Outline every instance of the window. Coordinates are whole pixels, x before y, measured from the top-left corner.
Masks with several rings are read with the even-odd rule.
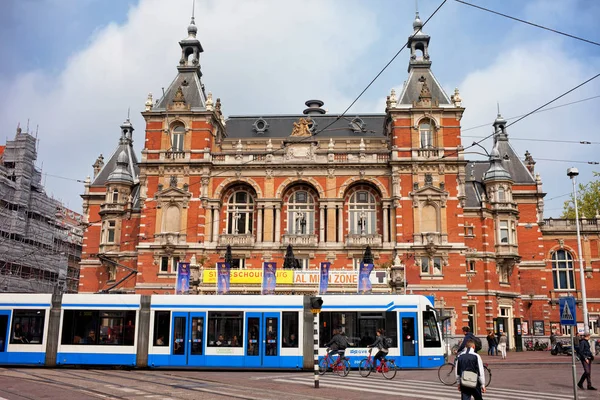
[[[514,221],[511,221],[511,237],[510,239],[512,244],[516,244],[517,243],[516,224]]]
[[[42,344],[45,318],[45,310],[14,310],[12,324],[13,323],[10,338],[10,344]]]
[[[113,243],[115,242],[116,222],[117,221],[108,221],[107,238],[107,243]]]
[[[437,347],[437,348],[441,347],[441,338],[434,312],[432,311],[423,311],[423,331],[424,347]]]
[[[241,258],[233,258],[230,267],[232,269],[244,269],[245,267],[245,259]]]
[[[474,333],[474,335],[476,331],[475,328],[476,328],[475,323],[475,305],[469,305],[467,306],[468,316],[468,325],[470,329],[470,331]]]
[[[508,244],[509,242],[509,234],[508,221],[504,220],[503,220],[499,222],[499,231],[500,243],[503,244]]]
[[[114,189],[112,193],[112,203],[118,203],[119,199],[119,193],[117,189]]]
[[[563,290],[571,290],[575,288],[573,256],[570,253],[564,250],[557,250],[552,255],[552,271],[553,275],[554,289]]]
[[[178,233],[182,231],[180,224],[180,218],[181,212],[178,206],[172,205],[168,207],[164,213],[163,228],[164,226],[163,232],[171,232]]]
[[[290,235],[310,235],[314,234],[315,216],[315,206],[313,198],[308,191],[300,190],[293,193],[290,197],[288,205],[288,213],[287,230]]]
[[[296,258],[297,264],[296,262],[296,267],[299,269],[304,270],[308,270],[309,268],[309,261],[311,261],[307,258]]]
[[[353,269],[356,271],[360,270],[360,265],[363,261],[362,257],[360,258],[353,258]]]
[[[498,188],[497,195],[497,201],[500,202],[505,202],[506,200],[506,195],[505,190],[503,186],[499,186]]]
[[[433,136],[432,127],[430,123],[428,122],[422,122],[419,126],[420,140],[421,148],[430,148],[434,147],[433,140]]]
[[[351,347],[365,347],[372,344],[375,340],[376,336],[376,331],[381,328],[385,330],[390,347],[398,347],[397,328],[397,312],[322,312],[319,314],[320,334],[319,342],[321,347],[324,347],[327,342],[332,338],[334,329],[340,329],[345,332]]]
[[[474,227],[472,226],[465,226],[465,236],[468,237],[473,237],[474,235]]]
[[[504,264],[500,264],[498,269],[499,275],[499,282],[502,283],[509,283],[509,268],[508,266]]]
[[[154,316],[154,345],[159,346],[169,346],[170,320],[171,320],[170,311],[155,311]]]
[[[424,275],[430,274],[437,275],[443,275],[443,261],[441,257],[420,257],[421,269],[421,274]]]
[[[252,232],[253,224],[254,201],[251,195],[245,191],[237,191],[230,196],[227,207],[227,234],[248,234]]]
[[[209,312],[208,317],[208,347],[242,347],[244,342],[243,339],[243,328],[244,324],[243,317],[243,312]]]
[[[160,262],[160,272],[162,273],[177,272],[177,267],[180,260],[180,257],[176,256],[174,257],[162,256]]]
[[[135,335],[136,311],[112,311],[90,310],[65,310],[63,316],[62,338],[61,343],[64,345],[79,344],[98,345],[116,345],[133,346],[135,341]]]
[[[438,214],[437,210],[434,206],[429,204],[423,207],[421,211],[421,232],[439,232],[438,223]]]
[[[282,321],[283,347],[298,348],[298,338],[299,316],[299,312],[282,312]]]
[[[350,233],[363,235],[366,234],[376,234],[376,201],[374,195],[366,191],[357,191],[350,196],[349,205]]]
[[[476,270],[476,261],[474,260],[468,260],[467,263],[467,272],[475,272]]]
[[[183,149],[185,130],[184,126],[180,124],[176,124],[173,128],[172,130],[172,134],[171,138],[172,140],[171,147],[171,151],[176,152],[181,152],[184,150]]]

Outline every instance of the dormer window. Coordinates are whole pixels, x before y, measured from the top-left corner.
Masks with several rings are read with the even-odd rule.
[[[175,152],[183,152],[184,146],[185,128],[182,124],[178,123],[173,126],[171,130],[171,147],[170,151]]]
[[[421,148],[433,148],[434,146],[433,135],[433,131],[431,123],[427,120],[422,122],[419,124],[420,144]]]

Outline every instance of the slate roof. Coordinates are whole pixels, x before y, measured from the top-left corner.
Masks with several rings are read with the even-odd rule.
[[[429,68],[421,68],[413,67],[410,71],[408,79],[405,84],[400,95],[398,104],[407,104],[411,105],[415,102],[418,101],[423,85],[419,80],[421,77],[425,77],[427,85],[430,89],[433,100],[437,100],[439,105],[451,105],[450,99],[443,89]]]
[[[179,87],[181,87],[185,100],[186,104],[191,106],[191,110],[205,110],[206,96],[204,92],[204,88],[200,80],[199,71],[196,69],[184,68],[178,67],[179,72],[173,81],[165,92],[165,94],[158,102],[156,106],[154,106],[153,110],[165,110],[168,104],[173,104],[173,100]]]
[[[316,124],[316,137],[321,138],[352,137],[385,137],[384,128],[385,114],[374,114],[348,115],[336,121],[337,115],[330,114],[320,115],[301,115],[276,115],[254,116],[231,116],[226,122],[227,137],[230,139],[259,138],[286,138],[290,136],[294,128],[293,124],[301,118],[305,118],[310,117]],[[255,130],[254,123],[260,119],[264,120],[268,125],[266,131],[260,133]],[[352,121],[355,121],[354,127],[362,126],[362,130],[355,130],[351,124]],[[319,131],[332,123],[324,132]],[[357,118],[361,120],[363,124],[358,121]]]

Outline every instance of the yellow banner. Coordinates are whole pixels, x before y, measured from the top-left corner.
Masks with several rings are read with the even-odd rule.
[[[230,270],[230,284],[262,284],[262,269],[234,270]],[[290,270],[280,270],[276,272],[276,284],[292,284],[294,281],[294,273]],[[216,283],[216,270],[203,270],[203,283]]]

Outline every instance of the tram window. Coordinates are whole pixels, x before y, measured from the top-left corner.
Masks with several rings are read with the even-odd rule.
[[[136,311],[110,311],[88,310],[65,310],[63,315],[62,344],[114,345],[121,345],[130,346],[134,345],[135,337],[135,331]]]
[[[322,347],[332,338],[334,329],[341,329],[345,332],[352,347],[365,347],[372,344],[375,341],[377,329],[384,329],[389,342],[390,347],[397,347],[397,313],[393,312],[376,312],[372,313],[344,312],[322,312],[320,315],[320,346]]]
[[[430,311],[423,311],[423,330],[424,347],[440,347],[441,345],[440,335],[435,317],[434,312]]]
[[[170,318],[170,311],[155,311],[154,318],[154,344],[157,346],[169,346]]]
[[[299,312],[282,312],[283,347],[289,347],[298,348],[298,330]]]
[[[42,343],[45,314],[45,310],[15,310],[14,314],[10,339],[10,343],[15,344],[40,344]]]
[[[208,312],[208,347],[243,347],[243,312]]]

